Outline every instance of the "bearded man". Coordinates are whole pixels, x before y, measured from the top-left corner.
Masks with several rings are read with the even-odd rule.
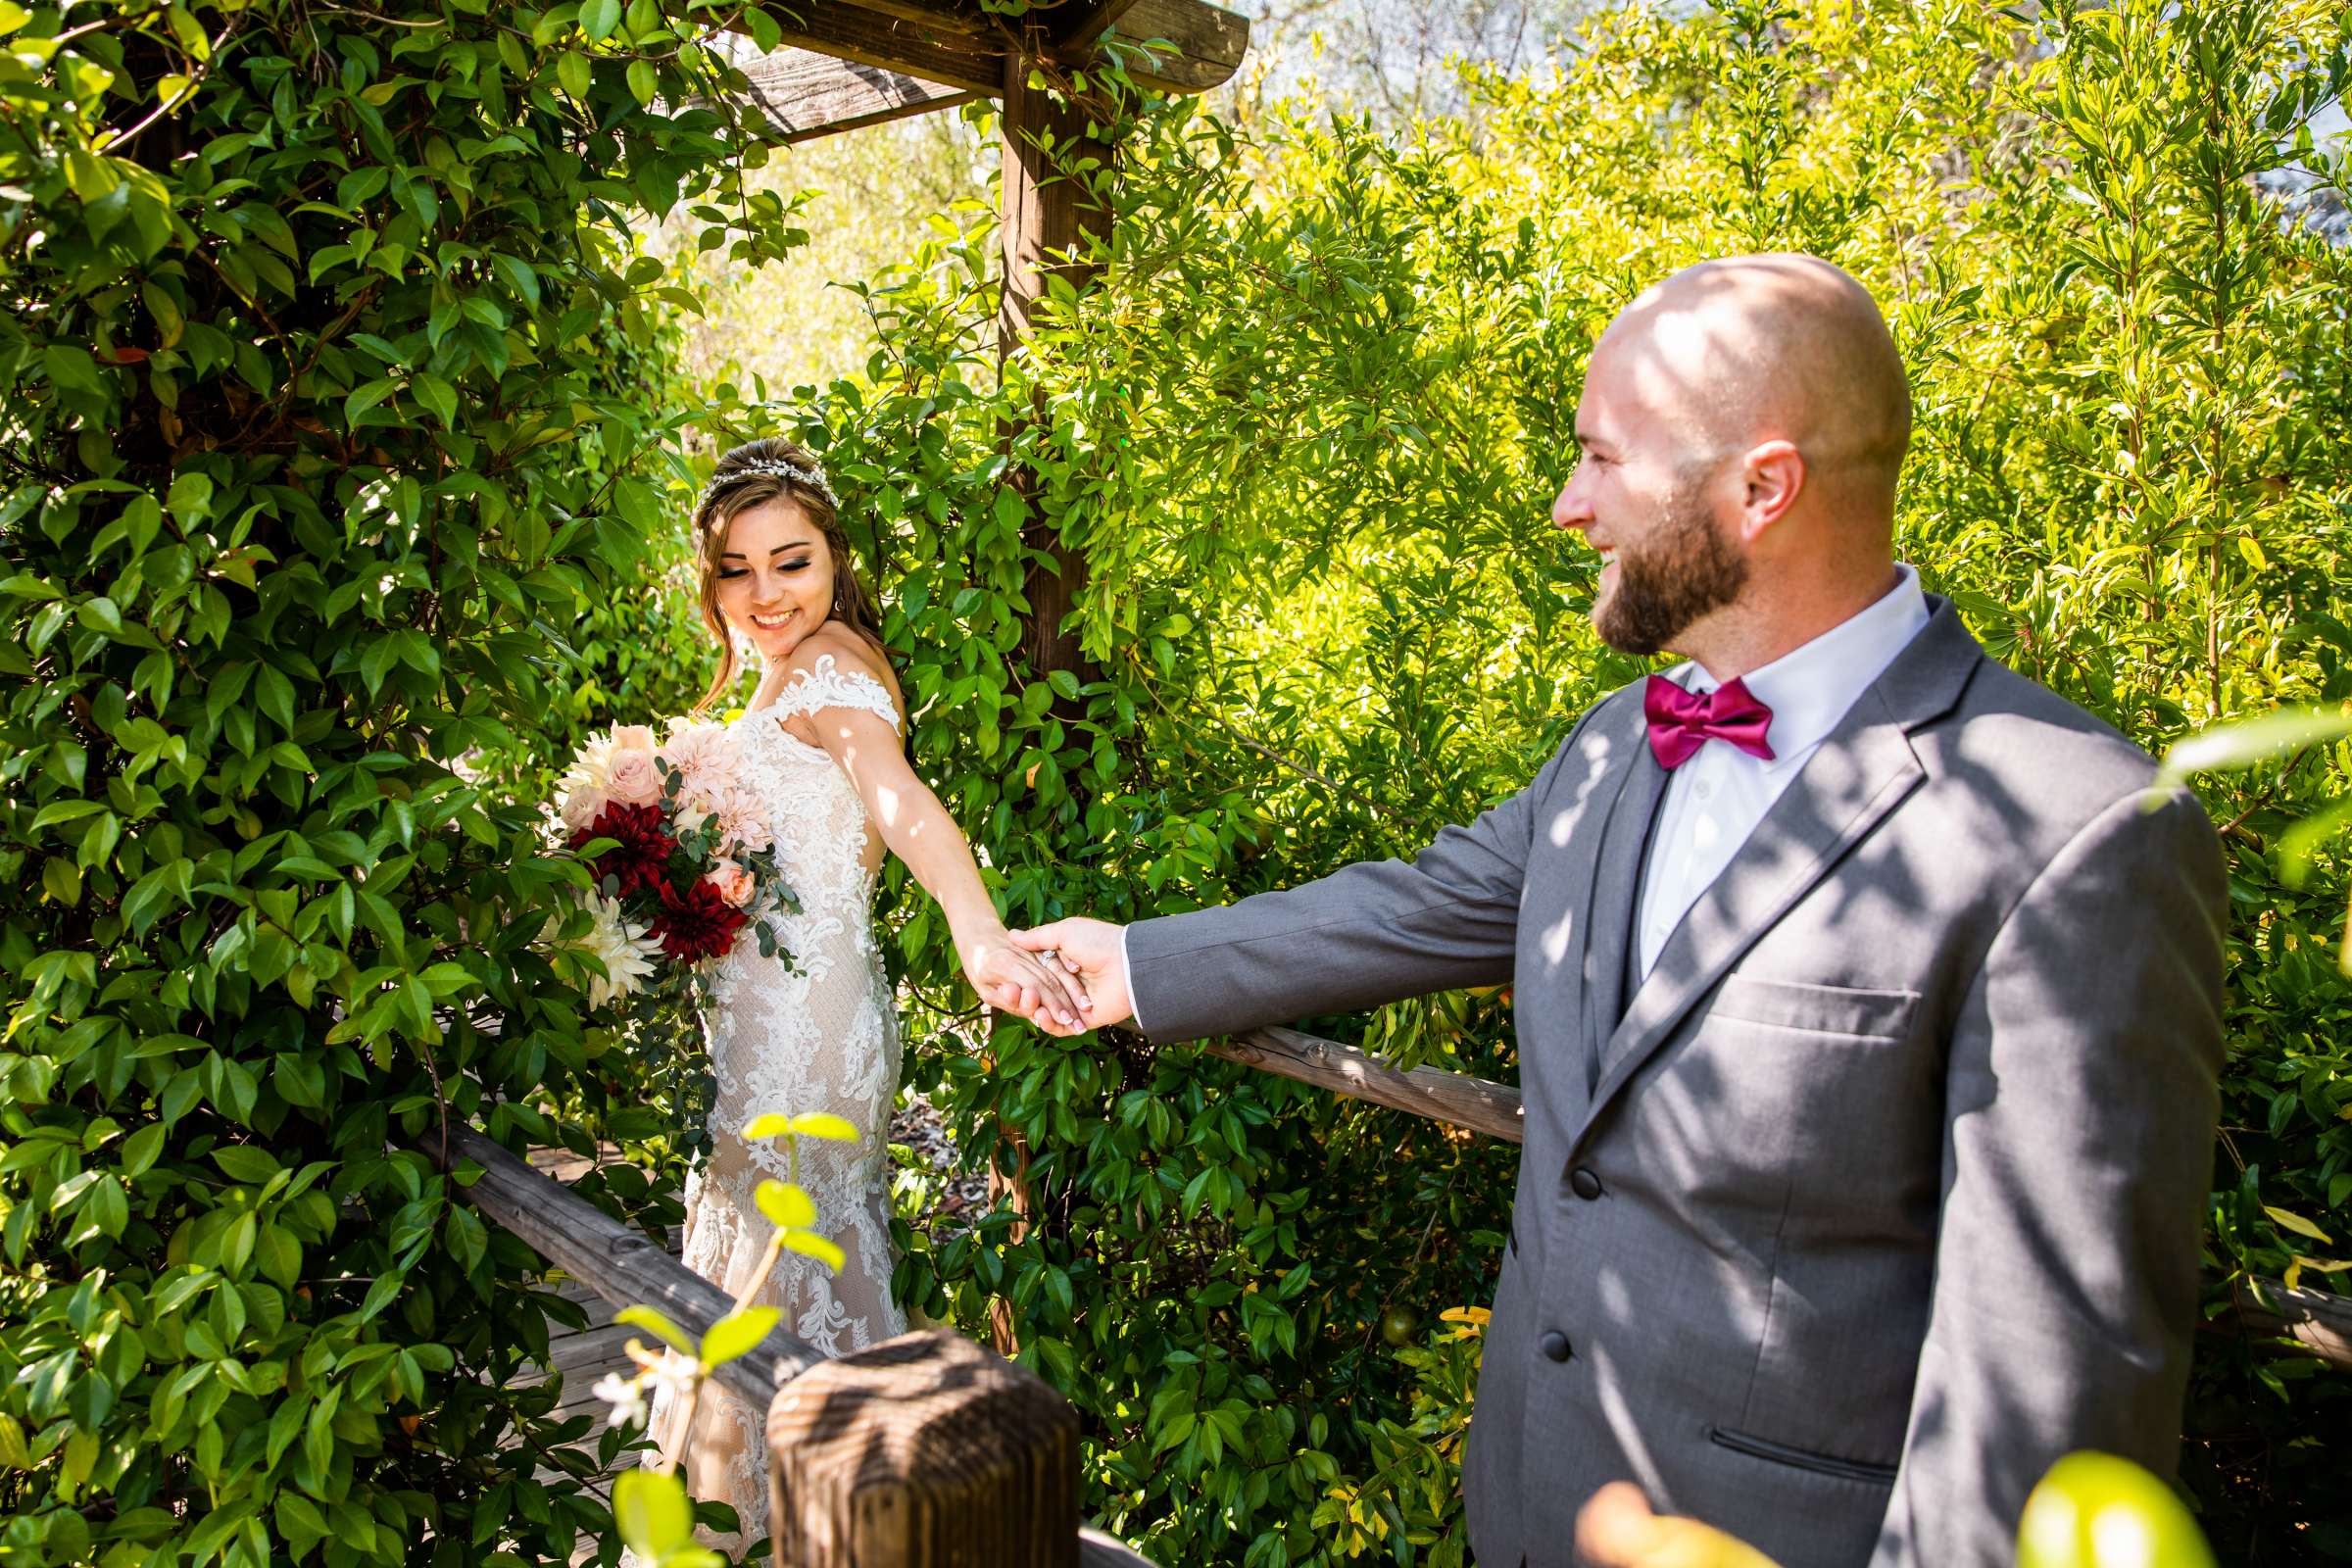
[[[1576,419],[1581,458],[1552,511],[1602,557],[1593,626],[1615,648],[1687,660],[1593,706],[1529,787],[1406,861],[1355,864],[1307,886],[1129,927],[1068,919],[1015,939],[1058,954],[1091,990],[1095,1026],[1129,1016],[1154,1040],[1191,1039],[1474,984],[1513,984],[1526,1136],[1464,1469],[1472,1544],[1486,1565],[1570,1562],[1577,1507],[1608,1481],[1635,1480],[1657,1506],[1729,1530],[1790,1567],[2007,1564],[2030,1487],[2065,1451],[2105,1448],[2168,1474],[2176,1463],[2217,1103],[2225,884],[2215,832],[2191,796],[2151,794],[2152,760],[2101,721],[1984,657],[1952,609],[1892,559],[1896,476],[1909,439],[1910,392],[1884,318],[1859,283],[1819,259],[1759,255],[1693,266],[1636,299],[1593,349]]]

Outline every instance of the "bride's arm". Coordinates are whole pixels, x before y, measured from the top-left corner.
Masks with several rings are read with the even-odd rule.
[[[858,708],[825,707],[803,715],[816,740],[850,778],[889,850],[900,858],[945,912],[963,969],[984,1002],[1034,1019],[1045,1010],[1066,1029],[1083,1029],[1084,997],[1068,974],[1014,946],[986,889],[966,840],[940,801],[907,763],[897,732],[883,715]],[[836,650],[829,650],[842,664],[852,662]]]

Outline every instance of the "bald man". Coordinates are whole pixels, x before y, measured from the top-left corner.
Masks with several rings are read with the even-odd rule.
[[[1891,557],[1895,481],[1909,433],[1909,392],[1891,339],[1867,292],[1823,261],[1765,255],[1690,268],[1633,302],[1592,354],[1575,430],[1582,455],[1552,513],[1602,557],[1592,623],[1615,648],[1687,660],[1592,707],[1530,786],[1406,861],[1355,864],[1307,886],[1125,928],[1073,919],[1026,935],[1085,978],[1098,1026],[1128,1016],[1158,1041],[1209,1036],[1466,985],[1513,984],[1526,1124],[1511,1234],[1493,1309],[1464,1474],[1472,1544],[1484,1565],[1571,1563],[1578,1506],[1609,1481],[1637,1482],[1656,1507],[1729,1530],[1790,1568],[2008,1565],[2025,1495],[2051,1462],[2074,1448],[2109,1449],[2168,1474],[2176,1461],[2216,1114],[2224,878],[2214,830],[2190,796],[2150,794],[2153,762],[2104,723],[1985,658],[1952,610]]]

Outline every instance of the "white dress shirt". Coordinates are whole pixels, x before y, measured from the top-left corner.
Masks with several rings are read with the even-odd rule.
[[[1698,897],[1719,875],[1779,797],[1855,702],[1928,622],[1929,611],[1915,569],[1901,563],[1895,586],[1865,610],[1745,677],[1746,689],[1772,710],[1767,739],[1776,756],[1768,762],[1720,740],[1710,740],[1670,775],[1645,866],[1637,918],[1641,973],[1646,976],[1675,928]],[[1720,684],[1695,663],[1687,662],[1663,672],[1687,690],[1704,694]],[[1132,1008],[1134,1001],[1123,927],[1119,958]],[[1132,1018],[1139,1030],[1146,1028],[1138,1010]]]
[[[1709,740],[1669,775],[1645,865],[1637,916],[1640,971],[1645,977],[1671,935],[1699,895],[1715,880],[1830,732],[1927,622],[1930,614],[1916,572],[1908,564],[1899,565],[1897,584],[1865,610],[1743,678],[1748,691],[1772,710],[1767,741],[1776,756],[1769,762],[1721,740]],[[1667,678],[1699,695],[1720,684],[1693,662],[1664,671]]]

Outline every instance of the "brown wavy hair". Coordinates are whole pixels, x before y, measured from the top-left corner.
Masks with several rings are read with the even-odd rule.
[[[858,575],[856,555],[843,529],[834,501],[814,485],[751,466],[760,463],[786,464],[815,474],[819,462],[809,450],[784,438],[762,438],[734,447],[721,456],[693,517],[699,603],[704,623],[719,647],[719,667],[694,710],[699,715],[729,690],[741,668],[731,635],[717,605],[719,564],[734,517],[747,510],[783,497],[792,500],[823,536],[833,561],[833,588],[828,617],[858,632],[890,663],[876,605]]]

